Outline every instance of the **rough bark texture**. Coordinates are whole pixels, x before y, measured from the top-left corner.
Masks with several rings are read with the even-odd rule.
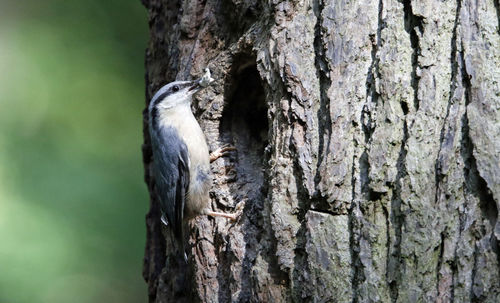
[[[178,261],[172,254],[170,233],[161,226],[156,198],[151,195],[151,209],[147,217],[148,238],[145,255],[144,276],[149,285],[149,300],[158,302],[500,302],[500,226],[498,216],[500,202],[500,41],[498,0],[352,1],[262,1],[220,0],[192,1],[142,0],[148,10],[151,37],[146,56],[147,101],[161,85],[176,79],[189,79],[200,75],[208,65],[217,81],[197,97],[193,106],[212,149],[231,142],[239,151],[212,164],[214,184],[211,194],[213,209],[231,212],[238,202],[244,201],[244,213],[237,223],[200,216],[190,224],[188,265]],[[152,161],[145,113],[145,143],[143,147],[147,183],[152,194],[154,185],[150,172]]]

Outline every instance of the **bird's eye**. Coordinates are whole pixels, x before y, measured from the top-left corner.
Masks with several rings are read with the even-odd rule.
[[[173,92],[175,92],[179,91],[179,86],[175,85],[172,87]]]

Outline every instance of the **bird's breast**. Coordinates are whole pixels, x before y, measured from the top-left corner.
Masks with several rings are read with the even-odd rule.
[[[202,166],[209,167],[209,154],[205,136],[201,129],[201,128],[191,111],[189,104],[180,106],[160,112],[160,125],[164,127],[172,127],[177,130],[179,136],[187,146],[189,153],[190,164],[194,167]]]
[[[188,150],[189,156],[190,183],[188,193],[188,200],[186,204],[186,210],[189,217],[201,212],[207,205],[209,201],[208,193],[211,185],[211,181],[209,161],[209,152],[204,133],[202,132],[201,128],[191,112],[189,105],[185,105],[168,111],[160,116],[160,121],[161,125],[167,127],[171,126],[177,130],[180,138],[186,145]]]

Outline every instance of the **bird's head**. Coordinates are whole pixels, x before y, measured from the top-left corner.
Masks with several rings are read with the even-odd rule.
[[[176,81],[168,84],[159,89],[155,94],[152,99],[150,103],[150,111],[154,108],[163,109],[167,109],[174,108],[180,105],[190,104],[193,95],[209,85],[213,80],[210,75],[210,72],[207,67],[204,75],[199,79],[192,81]]]
[[[173,108],[180,105],[186,104],[191,102],[192,96],[202,88],[197,81],[175,81],[164,86],[156,92],[151,101],[150,107],[155,107],[165,109]]]

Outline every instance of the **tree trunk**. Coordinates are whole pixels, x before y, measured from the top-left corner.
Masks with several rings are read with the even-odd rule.
[[[152,161],[145,110],[144,115],[145,143],[143,147],[146,180],[151,194],[151,209],[148,214],[144,274],[149,286],[149,302],[500,302],[500,226],[498,216],[500,200],[500,52],[499,18],[499,0],[353,1],[262,1],[220,0],[190,1],[142,0],[148,10],[151,37],[146,54],[147,101],[164,83],[198,77],[207,65],[217,81],[197,96],[192,107],[204,130],[211,150],[230,142],[238,151],[211,164],[214,181],[210,201],[215,210],[231,212],[240,201],[244,203],[243,214],[237,222],[200,216],[190,223],[187,265],[173,257],[170,232],[161,225],[157,200],[153,193]]]

